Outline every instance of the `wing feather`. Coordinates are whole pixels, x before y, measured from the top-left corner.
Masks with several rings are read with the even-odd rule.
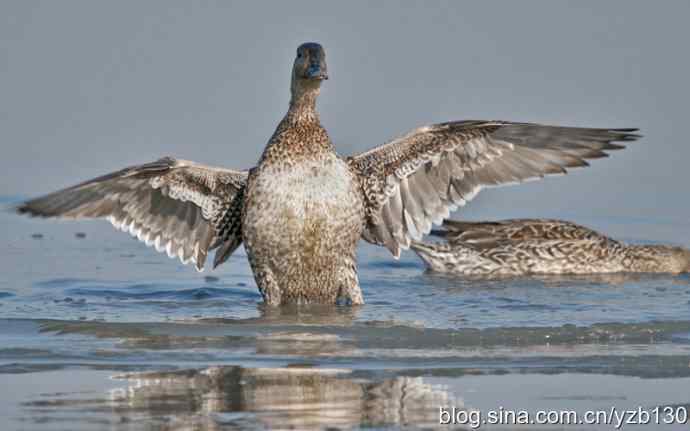
[[[106,218],[116,228],[128,233],[160,252],[164,252],[172,258],[178,258],[184,263],[193,262],[198,270],[203,269],[209,250],[229,243],[234,245],[233,251],[241,242],[239,208],[242,204],[243,191],[246,184],[247,172],[243,172],[205,166],[187,161],[170,158],[163,158],[154,162],[127,168],[23,203],[16,209],[20,213],[38,217],[75,219],[88,218]],[[224,258],[219,263],[227,259],[229,248],[223,247]]]
[[[600,129],[550,126],[535,124],[494,121],[463,121],[444,123],[418,128],[384,145],[348,159],[350,166],[360,177],[367,210],[367,228],[362,238],[376,244],[385,245],[396,257],[400,248],[407,249],[411,240],[418,240],[431,230],[432,223],[440,224],[454,210],[470,201],[482,188],[516,183],[542,178],[547,175],[566,174],[568,168],[589,166],[586,159],[606,157],[608,152],[625,147],[613,142],[628,142],[638,139],[637,129]]]

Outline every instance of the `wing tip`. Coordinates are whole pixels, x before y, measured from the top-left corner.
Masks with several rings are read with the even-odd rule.
[[[27,215],[31,215],[32,213],[27,203],[23,201],[23,203],[7,206],[6,211],[12,212],[23,215],[25,214]]]
[[[1,206],[1,212],[8,214],[26,215],[30,217],[32,216],[28,209],[24,209],[25,203],[21,203],[19,204],[12,204]]]
[[[396,241],[391,241],[391,242],[384,244],[379,244],[384,246],[392,255],[395,261],[400,259],[401,251],[401,244],[400,244]]]
[[[27,201],[18,204],[9,206],[6,210],[11,213],[20,215],[24,215],[33,218],[48,218],[54,215],[46,211],[42,210],[36,206],[32,205],[32,201]]]
[[[609,132],[615,135],[613,141],[621,141],[630,142],[635,141],[644,137],[644,135],[640,134],[638,128],[623,128],[619,129],[610,129]]]

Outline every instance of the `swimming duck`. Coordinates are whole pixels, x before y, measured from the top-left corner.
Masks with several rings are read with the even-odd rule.
[[[444,230],[433,230],[432,235],[445,239],[444,243],[431,243],[413,242],[411,246],[432,271],[473,276],[508,276],[538,274],[583,274],[633,272],[656,273],[678,273],[690,271],[690,251],[683,248],[665,245],[630,245],[614,240],[586,227],[562,220],[532,219],[515,219],[487,222],[473,222],[446,220],[443,224]]]
[[[74,219],[103,218],[160,251],[203,269],[209,251],[216,249],[213,266],[223,264],[240,244],[244,244],[258,288],[266,303],[273,305],[288,303],[363,303],[356,267],[356,245],[360,239],[388,248],[394,257],[431,230],[432,222],[440,223],[453,210],[471,200],[482,187],[503,185],[565,172],[568,167],[588,166],[585,159],[604,157],[607,151],[624,147],[613,142],[636,140],[635,129],[601,129],[560,127],[500,121],[456,121],[420,127],[384,145],[346,159],[338,155],[317,114],[316,103],[322,83],[328,78],[325,50],[317,42],[299,45],[291,74],[291,96],[288,111],[278,125],[255,167],[244,171],[217,168],[168,157],[149,163],[130,167],[20,204],[17,212],[41,217]]]

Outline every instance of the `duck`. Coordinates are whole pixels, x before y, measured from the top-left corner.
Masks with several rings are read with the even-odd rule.
[[[422,126],[373,149],[347,157],[339,155],[320,120],[316,105],[321,88],[329,77],[325,49],[318,43],[308,42],[298,46],[290,77],[290,100],[286,114],[278,124],[255,166],[242,170],[210,166],[170,157],[132,166],[21,203],[16,209],[20,214],[44,218],[75,219],[104,219],[160,252],[203,270],[209,252],[215,250],[213,268],[223,264],[239,246],[243,245],[259,291],[268,306],[315,303],[359,305],[364,303],[357,272],[356,249],[360,240],[388,248],[394,259],[453,211],[473,198],[481,189],[566,173],[568,168],[588,166],[587,160],[606,157],[609,151],[624,148],[626,142],[638,139],[637,129],[578,128],[503,121],[454,121]]]
[[[462,221],[444,220],[443,229],[432,230],[431,235],[442,239],[441,243],[413,242],[410,246],[432,272],[480,277],[537,275],[544,274],[569,275],[619,273],[684,273],[690,271],[690,251],[682,247],[666,245],[634,245],[615,240],[591,229],[568,221],[549,219],[512,219],[496,221]]]

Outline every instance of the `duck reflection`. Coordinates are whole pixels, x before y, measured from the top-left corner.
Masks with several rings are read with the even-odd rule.
[[[687,274],[671,275],[665,274],[621,272],[615,273],[579,274],[541,274],[521,276],[514,276],[510,275],[490,277],[482,276],[460,276],[426,271],[423,275],[428,283],[437,288],[449,291],[458,291],[484,289],[503,289],[509,284],[517,286],[524,284],[542,283],[544,287],[562,288],[566,287],[588,285],[599,285],[622,286],[636,283],[673,280],[678,284],[684,284],[684,280],[689,279]]]
[[[274,325],[296,325],[347,326],[351,325],[358,317],[361,309],[360,307],[317,304],[290,304],[279,307],[271,307],[261,303],[257,305],[258,317],[239,319],[217,318],[211,318],[199,319],[198,322],[215,323],[236,323],[251,324]]]
[[[112,395],[119,414],[125,414],[129,411],[144,412],[151,418],[174,415],[175,419],[166,429],[200,429],[257,428],[284,429],[352,428],[361,426],[406,425],[425,427],[437,427],[439,406],[462,405],[442,389],[428,384],[420,377],[396,377],[374,381],[356,376],[350,370],[324,369],[301,367],[271,368],[247,368],[229,366],[192,370],[130,374],[118,377],[129,380],[129,387],[114,391]]]

